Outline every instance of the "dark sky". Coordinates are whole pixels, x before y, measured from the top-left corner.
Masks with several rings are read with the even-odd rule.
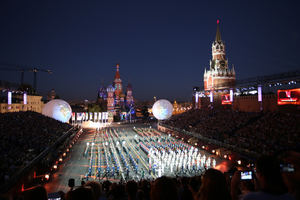
[[[54,74],[38,73],[38,91],[43,94],[54,88],[61,98],[68,100],[75,100],[85,99],[94,100],[102,81],[106,86],[113,81],[116,62],[120,63],[121,78],[126,85],[128,81],[132,83],[134,97],[140,100],[150,99],[154,96],[171,100],[190,100],[193,86],[202,85],[204,68],[208,68],[211,57],[211,44],[215,37],[216,27],[216,20],[220,18],[220,24],[222,39],[226,45],[226,51],[230,66],[234,64],[238,79],[300,69],[300,54],[299,1],[251,1],[174,1],[156,1],[150,0],[128,1],[124,0],[118,1],[110,0],[100,1],[68,1],[54,0],[48,1],[0,0],[0,62],[52,69]],[[16,72],[8,72],[0,71],[0,80],[19,82],[20,74]],[[32,83],[32,73],[25,73],[25,82]]]

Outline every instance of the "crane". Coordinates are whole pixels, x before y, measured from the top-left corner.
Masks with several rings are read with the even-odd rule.
[[[33,87],[36,93],[37,89],[37,72],[46,72],[50,74],[52,74],[52,71],[48,69],[32,68],[27,67],[23,66],[16,65],[10,64],[6,64],[0,63],[0,66],[6,66],[4,67],[0,67],[0,70],[3,71],[16,71],[21,72],[21,79],[20,84],[23,85],[24,83],[24,72],[32,72],[34,73],[33,82]]]
[[[35,90],[36,92],[37,90],[37,72],[46,72],[50,74],[52,74],[52,71],[48,69],[33,68],[33,69],[28,70],[34,73],[34,75],[33,86]]]

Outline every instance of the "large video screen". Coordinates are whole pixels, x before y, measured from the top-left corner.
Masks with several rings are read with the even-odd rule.
[[[222,95],[222,105],[232,104],[232,101],[230,101],[230,94],[224,94],[226,95]]]
[[[300,88],[296,88],[298,89],[279,90],[277,91],[278,99],[277,103],[279,104],[277,105],[282,105],[293,104],[300,105]]]

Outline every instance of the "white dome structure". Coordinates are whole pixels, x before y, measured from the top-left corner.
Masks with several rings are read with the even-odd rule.
[[[71,117],[72,113],[72,110],[70,106],[66,101],[58,99],[55,99],[50,101],[43,107],[42,114],[49,117],[53,118],[57,120],[65,123],[68,122]]]
[[[173,112],[173,107],[171,103],[167,100],[163,99],[159,99],[161,100],[156,101],[153,106],[152,109],[153,115],[159,120],[165,120],[171,117]]]

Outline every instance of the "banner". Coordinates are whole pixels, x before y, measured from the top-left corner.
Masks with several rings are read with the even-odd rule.
[[[80,113],[77,113],[77,121],[76,119],[77,122],[81,120],[81,116]]]
[[[101,119],[104,124],[104,112],[102,112],[101,115]]]
[[[72,112],[72,121],[75,121],[75,112]]]
[[[226,95],[222,95],[222,103],[223,105],[228,104],[232,104],[232,101],[230,101],[230,94],[224,94]]]
[[[297,89],[280,90],[277,91],[278,101],[277,99],[277,104],[280,105],[285,105],[289,104],[296,105],[300,105],[300,88],[295,88]]]
[[[98,120],[97,113],[98,112],[94,112],[94,121],[97,121]]]
[[[8,93],[8,105],[11,105],[12,103],[12,92],[10,90]]]
[[[98,112],[99,119],[97,120],[101,121],[102,120],[102,116],[101,112]]]
[[[27,103],[27,95],[26,91],[23,95],[23,104],[26,105]]]

